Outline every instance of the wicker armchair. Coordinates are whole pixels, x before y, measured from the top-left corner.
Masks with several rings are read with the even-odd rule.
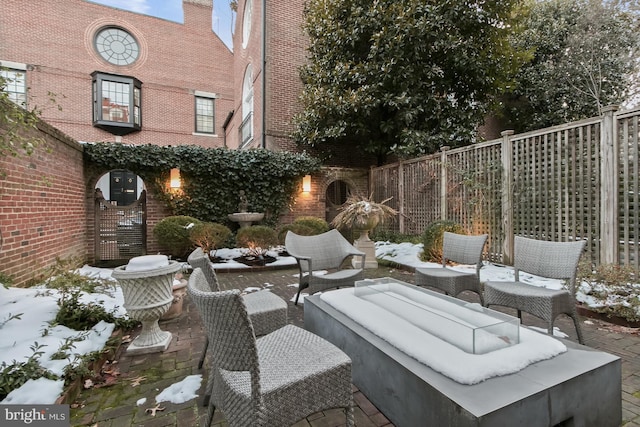
[[[188,292],[200,311],[210,341],[213,360],[212,368],[215,377],[206,426],[211,424],[217,406],[222,410],[230,426],[289,426],[313,413],[333,408],[344,408],[348,426],[354,426],[351,381],[351,360],[346,354],[329,342],[305,330],[292,325],[288,325],[257,339],[245,303],[238,290],[215,292],[203,291],[205,279],[201,269],[196,269],[189,278]]]
[[[296,306],[302,289],[309,288],[309,294],[333,288],[338,288],[342,286],[354,286],[356,280],[362,280],[365,261],[365,253],[357,249],[346,240],[335,228],[322,234],[309,236],[302,236],[289,231],[285,238],[285,246],[288,253],[296,259],[299,269],[299,286],[295,301]],[[360,257],[359,268],[342,268],[342,264],[350,256]],[[332,270],[325,274],[313,274],[319,270]]]
[[[548,325],[548,333],[553,335],[553,325],[556,317],[561,314],[566,314],[572,318],[575,326],[579,343],[584,343],[577,315],[576,304],[574,297],[577,266],[586,241],[566,242],[555,242],[543,241],[516,236],[514,243],[514,262],[515,282],[489,281],[484,284],[484,295],[485,305],[499,305],[517,309],[518,317],[522,319],[521,312],[524,311],[546,321]],[[569,289],[555,290],[528,284],[519,281],[519,275],[521,271],[535,275],[550,278],[567,280]]]
[[[415,284],[421,286],[428,286],[437,288],[454,297],[463,291],[468,290],[475,292],[479,295],[482,304],[483,298],[479,275],[482,264],[482,254],[488,235],[475,235],[471,236],[445,232],[443,238],[442,268],[417,268],[415,272]],[[467,273],[447,268],[448,261],[464,264],[471,264],[476,266],[476,273]]]
[[[267,334],[287,324],[287,304],[283,299],[268,291],[260,291],[251,293],[242,296],[254,326],[254,333],[259,336]],[[218,293],[221,289],[214,269],[208,258],[199,246],[188,256],[188,262],[194,269],[200,268],[206,280],[204,290]],[[209,345],[208,337],[197,368],[201,369],[205,361]],[[208,392],[205,394],[204,403],[206,405],[210,397],[211,383],[207,388]],[[214,379],[210,375],[209,384]]]

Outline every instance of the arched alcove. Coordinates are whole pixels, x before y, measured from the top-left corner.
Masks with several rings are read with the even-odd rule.
[[[328,184],[325,194],[325,212],[326,210],[325,219],[330,223],[338,213],[339,208],[345,203],[349,195],[352,191],[352,188],[348,182],[340,179],[337,179]]]
[[[133,257],[146,254],[147,228],[147,207],[146,192],[143,180],[133,172],[126,170],[112,170],[103,174],[97,179],[94,189],[95,238],[94,239],[95,261],[96,265],[118,265],[124,263]]]

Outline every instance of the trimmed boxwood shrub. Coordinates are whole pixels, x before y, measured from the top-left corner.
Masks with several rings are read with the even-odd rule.
[[[223,246],[228,243],[232,235],[232,233],[230,229],[224,225],[210,222],[205,222],[195,225],[190,232],[190,239],[193,244],[202,248],[205,254],[209,255],[212,250],[215,250]]]
[[[329,231],[330,227],[326,220],[317,217],[309,216],[302,216],[295,219],[293,223],[285,225],[279,228],[278,235],[278,240],[280,244],[284,244],[287,232],[291,231],[296,234],[305,236],[316,235]]]
[[[178,215],[180,216],[170,216],[163,219],[153,228],[153,233],[159,244],[172,257],[184,259],[195,247],[190,238],[191,228],[202,223],[199,219],[189,216]],[[193,226],[188,225],[193,223]]]
[[[422,261],[428,261],[440,263],[442,262],[442,254],[443,236],[445,231],[460,234],[466,234],[462,226],[452,221],[444,220],[431,223],[425,230],[422,235],[423,251],[420,257]]]
[[[257,225],[255,226],[243,227],[238,230],[236,236],[236,242],[238,247],[245,248],[259,247],[265,251],[269,248],[278,244],[277,234],[275,230],[266,226]]]
[[[320,234],[326,232],[330,230],[330,227],[327,221],[321,218],[312,216],[301,216],[294,220],[293,224],[299,225],[306,226],[314,230],[314,235]]]

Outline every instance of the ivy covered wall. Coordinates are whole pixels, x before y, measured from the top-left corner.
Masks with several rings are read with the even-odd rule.
[[[172,215],[189,215],[205,221],[216,222],[232,226],[227,217],[231,213],[238,212],[239,196],[241,189],[245,193],[248,203],[248,211],[265,213],[264,224],[277,225],[280,216],[287,213],[298,192],[302,176],[320,170],[320,161],[303,153],[276,152],[260,149],[239,151],[220,148],[210,149],[194,146],[163,147],[152,145],[134,146],[109,143],[98,143],[85,145],[85,157],[88,167],[101,170],[126,169],[138,174],[145,182],[148,189],[166,202]],[[168,188],[171,168],[180,169],[181,185],[179,191]]]

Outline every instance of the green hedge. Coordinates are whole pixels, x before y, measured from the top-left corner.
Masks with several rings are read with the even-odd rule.
[[[204,221],[236,226],[228,221],[227,215],[238,211],[239,191],[244,190],[249,204],[248,211],[265,213],[264,224],[275,225],[281,213],[290,207],[297,193],[300,181],[304,175],[317,171],[321,165],[320,160],[303,153],[276,152],[260,149],[249,150],[211,149],[194,146],[165,147],[153,145],[136,146],[108,143],[85,144],[85,158],[89,166],[104,169],[126,169],[138,174],[167,204],[174,215],[188,215]],[[166,186],[171,168],[180,168],[182,188],[176,192],[169,191]]]

